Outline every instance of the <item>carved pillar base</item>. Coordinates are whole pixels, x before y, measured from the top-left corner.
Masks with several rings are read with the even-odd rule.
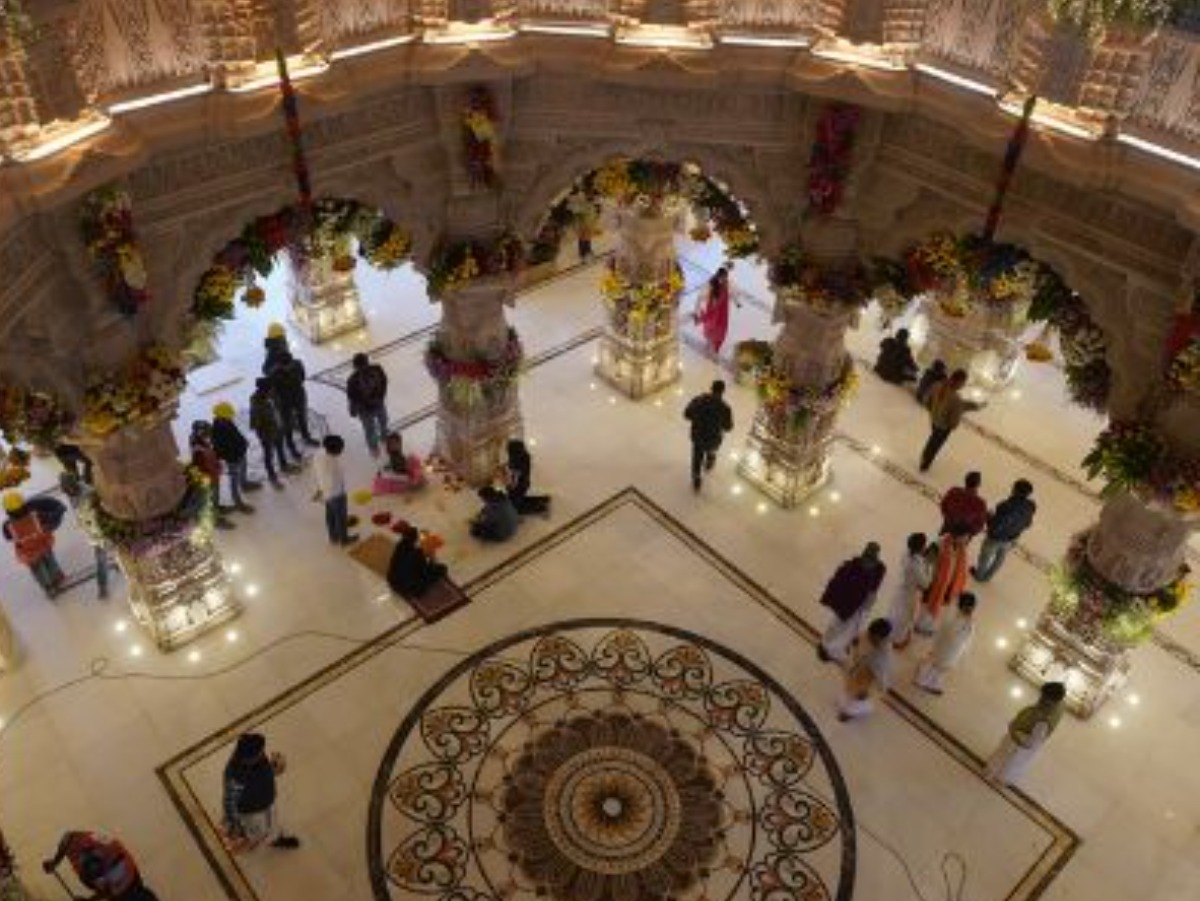
[[[1070,711],[1081,718],[1089,718],[1116,692],[1124,685],[1130,668],[1129,651],[1112,649],[1086,640],[1066,623],[1048,610],[1040,618],[1010,663],[1011,668],[1024,679],[1036,686],[1052,681],[1062,681],[1067,689],[1066,705]]]
[[[979,304],[959,316],[949,314],[937,299],[930,298],[924,303],[917,327],[919,339],[921,329],[925,333],[916,356],[921,366],[927,366],[936,359],[944,360],[950,370],[963,369],[969,374],[971,385],[983,391],[994,392],[1001,390],[1012,382],[1023,354],[1020,338],[1024,327],[1024,317],[1016,310],[995,310]]]
[[[760,407],[757,413],[738,465],[738,473],[783,508],[793,508],[824,485],[830,475],[830,453],[835,415],[818,417],[803,429],[791,429]]]
[[[181,536],[160,550],[141,554],[118,550],[117,558],[129,584],[131,608],[136,619],[162,650],[170,650],[182,645],[240,613],[241,605],[235,597],[229,578],[207,530],[202,528],[187,536]]]
[[[454,468],[458,475],[474,487],[492,483],[506,460],[505,445],[509,439],[523,435],[523,430],[518,391],[514,385],[501,396],[464,409],[454,403],[445,390],[441,392],[436,430],[436,453]]]
[[[312,343],[319,344],[363,327],[366,321],[353,275],[353,265],[348,269],[340,268],[349,257],[334,259],[313,257],[302,272],[293,268],[289,288],[293,321]]]
[[[669,318],[657,325],[650,322],[647,326],[619,328],[611,322],[599,342],[598,355],[595,372],[601,379],[632,399],[640,399],[672,385],[681,378],[680,345],[676,318],[673,311]]]

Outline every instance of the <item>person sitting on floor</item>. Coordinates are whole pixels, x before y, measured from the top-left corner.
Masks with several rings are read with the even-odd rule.
[[[406,599],[420,598],[434,585],[447,575],[447,567],[443,564],[439,563],[420,546],[418,530],[410,525],[404,528],[390,559],[387,577],[390,588]]]
[[[909,334],[906,329],[899,329],[895,335],[885,338],[880,344],[880,351],[874,367],[876,374],[889,383],[899,385],[916,380],[919,371],[908,342]]]
[[[379,470],[375,477],[373,489],[375,494],[401,494],[417,490],[426,484],[426,478],[421,460],[416,454],[405,454],[402,437],[399,432],[390,432],[385,439],[385,453],[387,457],[387,465]]]
[[[550,497],[546,495],[530,495],[532,458],[523,441],[516,439],[507,442],[507,494],[520,515],[538,514],[549,515]]]
[[[504,542],[515,534],[519,525],[519,514],[509,498],[505,493],[491,486],[485,486],[479,490],[478,495],[484,505],[472,520],[470,526],[470,532],[475,537],[487,542]]]

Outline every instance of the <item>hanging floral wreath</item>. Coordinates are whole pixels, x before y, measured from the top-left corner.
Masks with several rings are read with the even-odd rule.
[[[83,428],[96,435],[103,436],[125,427],[135,425],[159,414],[177,400],[185,385],[185,373],[181,353],[156,345],[146,348],[119,370],[102,375],[92,380],[85,391],[81,423]]]
[[[821,215],[827,216],[833,213],[840,204],[851,169],[855,133],[861,112],[857,106],[841,103],[828,104],[817,123],[816,134],[809,161],[808,191],[810,208]]]
[[[856,390],[858,378],[852,362],[847,359],[838,377],[831,383],[822,388],[794,384],[786,372],[774,366],[764,366],[759,370],[757,388],[760,405],[770,419],[775,430],[782,434],[793,433],[804,429],[811,420],[829,416],[844,406]]]
[[[497,141],[495,104],[491,93],[485,86],[475,86],[470,91],[462,115],[462,132],[464,156],[469,180],[472,187],[492,188],[497,182]]]
[[[57,398],[44,393],[9,384],[0,384],[0,435],[11,445],[26,444],[48,451],[63,442],[64,438],[75,425],[76,417],[66,409]]]
[[[1052,569],[1050,575],[1052,593],[1049,609],[1054,616],[1068,623],[1072,633],[1116,650],[1123,650],[1136,646],[1150,637],[1157,622],[1182,607],[1188,600],[1191,588],[1187,566],[1167,585],[1149,594],[1139,594],[1128,591],[1104,578],[1088,561],[1086,551],[1090,530],[1074,536],[1062,563]]]
[[[253,283],[256,276],[265,277],[271,273],[277,253],[296,250],[301,256],[338,252],[351,237],[357,241],[359,256],[375,267],[386,271],[396,268],[408,258],[411,248],[411,238],[407,231],[390,220],[380,211],[351,200],[323,199],[315,202],[308,215],[297,206],[287,207],[273,214],[256,219],[244,228],[242,234],[217,254],[212,265],[201,277],[193,302],[193,314],[199,320],[232,319],[238,291],[244,288],[243,300],[252,307],[261,304],[266,295]]]
[[[1103,332],[1093,321],[1082,298],[1070,290],[1055,273],[1046,269],[1027,313],[1029,321],[1045,323],[1058,333],[1069,395],[1075,403],[1101,413],[1106,412],[1111,388],[1112,372],[1107,360],[1107,341]],[[1052,356],[1044,339],[1039,339],[1026,348],[1026,356],[1033,360],[1043,360]]]
[[[633,283],[611,266],[605,270],[600,286],[602,298],[612,317],[615,328],[620,332],[653,326],[657,331],[666,331],[673,320],[684,285],[682,270],[676,263],[665,278],[637,283]]]
[[[816,262],[794,246],[784,251],[769,267],[769,276],[772,284],[781,295],[804,303],[820,311],[831,312],[864,306],[870,298],[870,279],[866,269],[857,262],[836,265]]]
[[[130,195],[125,189],[111,185],[91,191],[84,199],[80,223],[82,234],[89,257],[104,281],[105,288],[112,302],[123,315],[132,316],[151,299],[147,286],[147,273],[134,230]]]
[[[106,511],[95,494],[90,495],[80,510],[80,516],[86,531],[97,536],[106,546],[138,556],[151,555],[176,543],[182,538],[193,535],[199,530],[211,531],[214,517],[211,486],[208,478],[197,467],[189,466],[185,470],[187,485],[181,500],[174,509],[162,515],[144,520],[129,520],[118,517]]]
[[[491,242],[472,240],[440,242],[433,252],[427,274],[429,294],[436,298],[464,287],[476,279],[516,273],[524,266],[525,253],[521,242],[513,233],[506,232]]]
[[[1140,422],[1114,422],[1098,437],[1095,445],[1082,463],[1090,478],[1102,477],[1106,483],[1103,493],[1129,492],[1186,514],[1200,512],[1200,458],[1184,459],[1175,455],[1151,426]]]
[[[445,348],[441,335],[436,335],[427,347],[425,361],[428,372],[456,408],[464,410],[490,404],[506,395],[521,373],[524,359],[523,347],[515,330],[510,328],[503,353],[496,359],[473,358],[467,359],[453,359]]]

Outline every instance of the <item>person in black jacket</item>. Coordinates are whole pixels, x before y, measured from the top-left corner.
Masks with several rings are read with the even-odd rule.
[[[881,340],[879,353],[874,368],[875,372],[885,381],[897,385],[916,380],[919,370],[908,343],[909,335],[907,329],[899,329],[895,335]]]
[[[970,570],[971,574],[978,582],[986,583],[993,577],[1003,563],[1007,553],[1030,525],[1036,512],[1036,503],[1032,500],[1033,486],[1028,480],[1020,479],[1013,484],[1009,497],[996,506],[987,521],[985,536],[981,546],[976,564]]]
[[[725,382],[718,380],[712,383],[710,392],[694,397],[685,408],[684,416],[691,424],[691,440],[692,446],[691,473],[694,490],[699,491],[702,479],[702,470],[711,470],[715,464],[717,453],[724,434],[732,430],[733,426],[732,410],[724,400]]]
[[[276,777],[284,771],[283,757],[277,754],[267,755],[265,749],[265,737],[257,733],[245,733],[239,736],[233,753],[226,765],[223,775],[223,827],[227,836],[253,847],[270,836],[272,847],[292,850],[300,846],[299,839],[284,832],[279,824],[275,808],[276,796]]]
[[[358,418],[362,422],[366,439],[371,456],[375,458],[379,456],[382,442],[388,431],[388,415],[386,404],[388,381],[385,371],[377,364],[371,363],[366,353],[356,353],[353,358],[353,371],[347,383],[347,392],[350,416]]]
[[[231,404],[224,402],[214,405],[211,435],[212,447],[224,465],[229,478],[231,496],[236,510],[245,513],[253,513],[253,508],[244,500],[243,493],[259,490],[262,484],[249,480],[247,455],[249,443],[234,421],[235,411]]]
[[[507,494],[519,514],[524,515],[534,514],[549,515],[550,497],[546,495],[530,495],[532,458],[523,441],[514,438],[507,443]]]
[[[250,397],[249,423],[259,440],[262,449],[269,482],[277,489],[283,487],[277,475],[276,460],[284,473],[294,473],[299,471],[298,466],[289,461],[285,443],[298,464],[302,458],[289,432],[285,430],[284,424],[273,394],[270,380],[260,377],[256,382],[256,389]]]
[[[297,431],[306,445],[315,447],[321,444],[311,436],[308,420],[308,404],[305,384],[306,372],[303,362],[285,350],[277,355],[267,377],[271,381],[273,392],[289,442],[294,442],[294,436]]]
[[[427,556],[418,543],[418,530],[410,525],[402,531],[400,539],[390,559],[387,578],[390,588],[404,598],[411,599],[419,597],[446,575],[447,569],[445,565],[439,563]]]

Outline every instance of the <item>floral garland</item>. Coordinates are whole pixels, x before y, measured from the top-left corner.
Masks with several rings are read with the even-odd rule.
[[[574,189],[593,202],[606,201],[625,207],[635,207],[649,214],[661,214],[670,203],[682,201],[690,205],[694,218],[706,228],[705,239],[715,232],[726,246],[726,256],[732,260],[757,254],[759,243],[757,232],[740,204],[723,188],[693,165],[640,159],[616,159],[581,178]]]
[[[1106,483],[1103,493],[1107,495],[1125,491],[1156,501],[1181,513],[1200,513],[1200,458],[1182,459],[1173,455],[1165,443],[1149,425],[1139,422],[1113,422],[1097,439],[1095,446],[1082,463],[1090,478],[1103,477]]]
[[[763,367],[759,370],[757,390],[760,403],[778,432],[799,432],[814,418],[826,417],[845,405],[856,389],[858,378],[852,362],[848,358],[839,376],[831,383],[823,388],[795,385],[787,373],[772,365]]]
[[[979,235],[969,234],[958,238],[947,232],[941,232],[908,249],[904,255],[906,286],[915,294],[936,292],[946,314],[965,317],[975,303],[992,306],[1029,305],[1039,291],[1044,278],[1050,277],[1049,270],[1035,261],[1022,249],[1014,245],[987,241]]]
[[[187,484],[183,497],[174,509],[160,516],[145,520],[129,520],[118,517],[105,510],[95,494],[90,495],[79,511],[86,531],[95,535],[106,545],[137,556],[150,555],[199,530],[211,531],[213,523],[213,507],[211,486],[208,478],[197,467],[189,466],[185,468]]]
[[[89,257],[103,278],[108,295],[116,307],[123,315],[132,316],[151,299],[147,286],[147,273],[134,230],[130,195],[125,189],[111,185],[91,191],[82,202],[81,229]]]
[[[58,399],[50,395],[13,385],[0,384],[0,434],[10,445],[28,444],[40,449],[51,450],[62,441],[75,424],[75,416],[68,411]]]
[[[1069,622],[1072,633],[1105,643],[1118,650],[1134,647],[1151,636],[1156,622],[1179,609],[1188,599],[1191,588],[1186,568],[1169,584],[1147,595],[1130,592],[1107,580],[1094,569],[1087,558],[1086,549],[1090,532],[1086,531],[1074,536],[1063,562],[1050,571],[1052,594],[1049,609],[1054,616]]]
[[[496,160],[496,119],[495,106],[491,93],[486,87],[476,86],[471,89],[462,116],[462,132],[464,156],[469,180],[472,187],[492,188],[497,183]]]
[[[524,265],[525,252],[520,239],[511,233],[506,232],[490,243],[473,240],[439,242],[433,253],[427,274],[429,294],[436,298],[460,289],[479,278],[515,273]]]
[[[773,345],[768,341],[756,339],[748,339],[737,342],[734,349],[734,359],[738,370],[759,370],[769,366],[773,358],[774,350]]]
[[[793,246],[785,250],[770,266],[769,277],[774,287],[783,294],[823,312],[831,312],[864,306],[870,297],[870,281],[866,269],[856,262],[839,265],[821,264],[808,257],[797,247]]]
[[[5,452],[0,448],[0,490],[15,488],[29,479],[31,474],[30,467],[30,456],[28,452],[22,449],[14,447]]]
[[[100,376],[92,381],[85,391],[81,423],[84,429],[98,436],[104,436],[122,428],[137,424],[157,414],[176,400],[183,391],[186,379],[182,355],[157,344],[146,348],[119,370]]]
[[[1200,338],[1197,338],[1173,356],[1168,366],[1167,373],[1167,383],[1169,388],[1178,393],[1200,396]]]
[[[357,240],[359,256],[375,267],[386,270],[394,269],[407,259],[411,248],[411,238],[407,231],[390,220],[380,211],[351,200],[325,199],[316,201],[307,213],[298,206],[287,207],[273,214],[256,219],[245,227],[241,235],[217,254],[211,267],[202,275],[193,300],[193,315],[201,321],[232,318],[237,291],[245,286],[243,300],[252,307],[262,303],[266,296],[254,284],[255,275],[266,277],[273,268],[275,255],[281,251],[303,248],[301,255],[335,252],[350,236]]]
[[[1058,332],[1069,396],[1075,403],[1101,413],[1106,411],[1111,388],[1112,372],[1107,360],[1107,341],[1103,332],[1093,321],[1082,298],[1070,290],[1054,273],[1046,270],[1029,308],[1028,319],[1034,322],[1043,322]],[[1034,341],[1026,350],[1026,356],[1034,361],[1048,359],[1051,355],[1044,342]]]
[[[855,133],[861,112],[859,108],[850,104],[832,103],[827,105],[817,124],[816,134],[809,161],[808,195],[810,208],[824,216],[832,214],[840,204],[850,172]]]
[[[505,349],[499,358],[492,360],[477,358],[462,360],[450,358],[440,335],[435,336],[428,345],[425,356],[426,368],[440,389],[444,390],[453,406],[463,410],[471,409],[503,396],[520,375],[524,360],[524,351],[516,330],[509,328]]]
[[[613,267],[606,268],[600,286],[602,298],[613,317],[618,332],[630,328],[642,328],[651,323],[662,329],[671,321],[684,286],[682,270],[676,263],[665,278],[633,284]]]

